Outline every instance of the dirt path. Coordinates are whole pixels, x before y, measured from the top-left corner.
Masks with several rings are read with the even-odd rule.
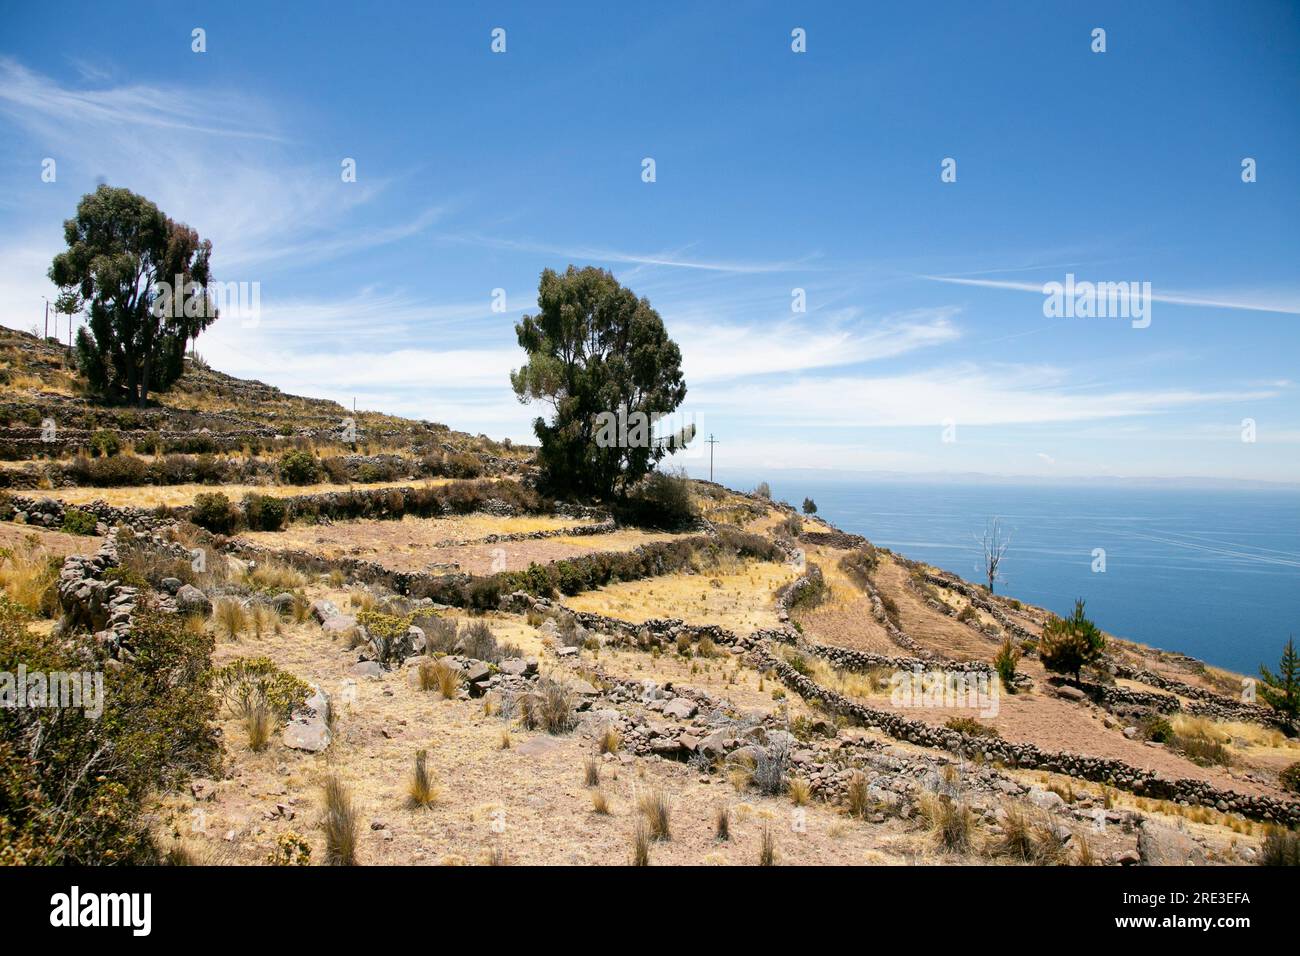
[[[989,660],[997,651],[997,642],[956,621],[931,609],[907,585],[908,571],[887,556],[883,555],[872,577],[878,589],[896,603],[899,611],[899,622],[903,631],[924,647],[953,659]]]

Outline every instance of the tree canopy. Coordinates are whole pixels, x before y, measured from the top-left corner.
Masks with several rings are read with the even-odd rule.
[[[217,310],[205,291],[210,279],[211,242],[200,239],[196,231],[165,216],[154,203],[126,189],[103,185],[80,200],[75,217],[64,222],[66,250],[56,255],[47,275],[61,290],[61,310],[75,311],[74,304],[86,307],[89,326],[77,332],[77,362],[93,388],[107,397],[145,404],[152,389],[165,389],[182,374],[185,344],[217,319]]]
[[[555,492],[621,496],[677,445],[652,439],[653,421],[674,411],[686,397],[679,349],[650,303],[619,284],[608,271],[592,267],[578,269],[571,265],[563,275],[547,268],[540,277],[537,314],[524,316],[516,328],[519,345],[528,353],[528,363],[511,374],[512,387],[521,402],[542,401],[553,407],[552,420],[536,419],[533,427],[541,446],[539,456],[545,481]]]
[[[1261,665],[1260,672],[1262,681],[1258,686],[1258,692],[1270,706],[1292,718],[1300,717],[1300,655],[1296,652],[1293,637],[1288,640],[1283,652],[1277,672]]]

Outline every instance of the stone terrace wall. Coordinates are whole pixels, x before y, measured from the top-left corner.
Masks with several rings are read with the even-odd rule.
[[[1203,781],[1188,779],[1167,780],[1152,772],[1114,759],[1045,751],[1033,745],[962,733],[890,712],[870,708],[817,684],[761,646],[752,651],[756,663],[775,672],[780,680],[806,699],[819,698],[826,708],[913,744],[973,755],[1015,767],[1056,772],[1125,789],[1144,796],[1201,805],[1263,821],[1280,823],[1290,827],[1300,826],[1300,803],[1221,790]]]

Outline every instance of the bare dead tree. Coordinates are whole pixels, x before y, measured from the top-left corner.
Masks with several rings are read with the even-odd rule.
[[[1000,568],[1002,560],[1011,542],[1011,535],[1003,530],[999,518],[994,517],[986,526],[982,538],[978,539],[983,553],[983,569],[985,573],[989,592],[993,594],[995,582],[1000,578]]]

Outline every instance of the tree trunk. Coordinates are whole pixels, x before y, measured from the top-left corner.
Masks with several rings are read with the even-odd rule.
[[[151,358],[145,357],[142,380],[140,386],[140,391],[138,404],[141,408],[145,407],[150,384],[150,380]]]

